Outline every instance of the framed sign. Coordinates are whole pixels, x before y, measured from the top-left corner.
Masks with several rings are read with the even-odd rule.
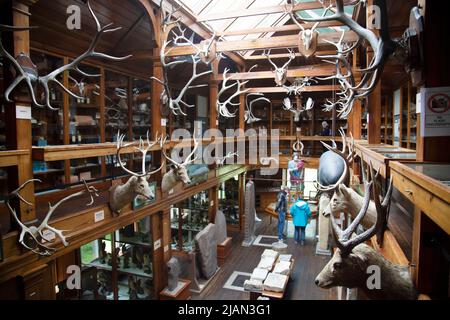
[[[433,137],[450,136],[450,87],[441,87],[439,88],[422,88],[420,93],[421,115],[422,113],[421,124],[421,132],[424,137]]]

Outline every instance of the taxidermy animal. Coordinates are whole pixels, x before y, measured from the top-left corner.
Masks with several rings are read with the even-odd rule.
[[[338,248],[331,259],[315,279],[315,284],[322,288],[329,288],[337,286],[360,289],[371,299],[395,300],[399,299],[406,300],[412,300],[417,298],[417,293],[415,289],[407,266],[396,265],[387,260],[379,253],[364,243],[375,235],[379,230],[383,228],[383,221],[385,220],[382,216],[387,214],[380,202],[379,173],[375,174],[370,166],[372,182],[365,181],[365,195],[362,206],[352,223],[344,231],[339,227],[333,214],[330,215],[331,224],[336,244]],[[376,211],[376,223],[362,233],[354,236],[353,235],[367,212],[370,202],[371,193],[374,199]],[[370,273],[368,268],[374,266],[378,267],[380,271],[380,280],[379,287],[369,289],[368,284],[368,279]]]
[[[117,160],[121,168],[131,176],[125,184],[116,185],[111,187],[110,192],[110,199],[109,206],[113,212],[120,213],[121,209],[134,200],[134,198],[138,196],[147,199],[154,199],[155,195],[150,187],[147,178],[161,170],[164,164],[154,171],[147,171],[145,163],[147,154],[151,149],[154,146],[162,141],[159,137],[155,142],[151,143],[149,139],[149,134],[147,131],[147,140],[145,144],[141,138],[138,147],[135,147],[136,150],[142,153],[142,173],[137,173],[127,169],[121,159],[120,153],[122,149],[131,146],[135,142],[124,145],[123,142],[125,135],[120,135],[118,132],[117,145],[117,153],[116,151]]]
[[[199,143],[195,138],[195,133],[194,135],[194,147],[191,153],[188,155],[184,161],[180,163],[174,160],[167,155],[164,149],[162,151],[164,156],[168,161],[172,163],[173,168],[164,175],[162,181],[162,192],[165,193],[173,189],[177,185],[181,183],[184,185],[190,184],[191,182],[187,170],[187,165],[194,162],[197,158],[197,156],[193,157],[198,149]]]
[[[292,61],[296,59],[295,54],[291,49],[288,49],[289,53],[289,60],[281,67],[279,67],[271,60],[270,55],[271,50],[270,50],[266,53],[265,51],[264,54],[268,60],[275,69],[274,71],[275,77],[275,81],[277,86],[282,86],[286,83],[287,79],[287,76],[288,68]]]
[[[12,207],[10,201],[15,197],[19,198],[19,200],[30,206],[34,205],[25,199],[20,195],[20,191],[26,187],[30,182],[42,182],[38,179],[30,179],[9,194],[6,199],[5,203],[12,216],[21,229],[19,236],[19,243],[27,249],[39,255],[48,256],[55,252],[57,250],[43,243],[51,242],[44,237],[44,233],[46,230],[54,233],[57,238],[58,238],[66,248],[69,244],[63,232],[67,230],[58,230],[48,224],[53,214],[60,205],[73,198],[79,197],[87,193],[90,195],[90,201],[86,206],[91,206],[94,202],[93,195],[98,196],[97,191],[99,191],[92,186],[88,186],[84,180],[83,181],[86,189],[72,194],[60,200],[54,205],[49,204],[49,208],[45,217],[39,225],[28,226],[21,222],[16,212],[16,209]]]

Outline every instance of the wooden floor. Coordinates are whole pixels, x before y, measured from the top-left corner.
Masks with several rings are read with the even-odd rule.
[[[316,242],[312,239],[307,239],[305,246],[296,245],[292,239],[288,239],[288,252],[293,255],[296,262],[295,268],[285,296],[287,300],[336,300],[336,289],[326,290],[318,288],[314,283],[314,279],[331,257],[315,256],[315,248]],[[265,247],[254,246],[248,247],[242,247],[241,244],[243,237],[243,233],[235,233],[228,235],[233,237],[233,248],[232,253],[228,260],[221,268],[205,289],[198,295],[193,294],[192,300],[249,300],[249,293],[223,288],[224,285],[233,272],[236,271],[251,273],[258,264]],[[258,216],[264,220],[258,224],[256,235],[277,235],[277,220],[273,219],[271,225],[269,217],[259,212]]]

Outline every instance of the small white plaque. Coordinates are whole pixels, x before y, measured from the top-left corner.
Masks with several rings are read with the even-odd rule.
[[[104,215],[104,210],[100,210],[102,211],[95,212],[94,215],[94,222],[99,222],[103,220],[104,220],[105,216]]]
[[[163,118],[161,120],[161,126],[165,127],[167,123],[167,119]]]
[[[43,239],[47,241],[51,241],[55,239],[56,238],[56,234],[52,231],[48,230],[44,230],[42,233],[43,235]]]
[[[168,252],[169,250],[169,246],[167,245],[165,246],[164,247],[164,252]]]
[[[416,113],[419,114],[421,113],[422,96],[420,91],[419,91],[416,96]]]
[[[31,107],[27,106],[16,105],[16,118],[19,119],[31,120],[32,116],[31,109]]]
[[[154,249],[155,251],[159,249],[161,246],[161,239],[159,239],[155,241],[154,244]]]
[[[214,205],[214,200],[211,200],[210,202],[210,206],[213,207]]]
[[[216,124],[218,127],[219,124],[219,120],[216,120]]]

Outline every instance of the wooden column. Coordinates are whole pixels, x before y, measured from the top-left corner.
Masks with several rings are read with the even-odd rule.
[[[101,142],[104,143],[106,142],[106,116],[105,93],[106,88],[105,77],[105,72],[104,68],[100,68],[100,93],[99,97],[100,113],[100,124],[99,122],[100,128]],[[107,175],[106,162],[106,158],[102,156],[101,163],[101,174],[103,177]]]
[[[14,103],[6,103],[5,111],[6,127],[6,144],[9,150],[28,150],[30,153],[29,157],[24,157],[17,167],[8,170],[8,187],[11,192],[13,190],[26,181],[33,178],[31,153],[32,145],[32,132],[31,119],[16,119],[16,108],[19,106],[27,108],[32,108],[30,95],[27,88],[25,95],[19,95],[19,86],[13,93]],[[30,56],[29,31],[19,31],[21,32],[4,33],[3,44],[6,50],[16,57],[21,53]],[[7,13],[5,19],[10,21],[2,21],[2,23],[23,27],[29,26],[29,7],[34,1],[23,2],[13,1],[11,7],[4,5],[1,11],[11,12],[12,16]],[[22,202],[17,202],[17,207],[20,213],[21,222],[30,222],[36,220],[35,207],[31,207]],[[35,203],[34,188],[34,184],[30,183],[21,192],[22,197],[31,203]],[[15,79],[9,71],[9,63],[4,58],[5,68],[5,88]]]
[[[216,105],[217,101],[218,91],[218,82],[213,79],[217,79],[218,75],[219,62],[217,59],[212,62],[212,70],[211,79],[209,85],[209,94],[210,106],[209,110],[210,122],[210,129],[214,129],[218,127],[218,117]]]
[[[153,251],[153,283],[156,297],[167,285],[167,271],[165,267],[164,254],[164,250],[162,245],[163,241],[163,228],[162,219],[163,213],[159,212],[152,215],[151,218],[152,235]],[[159,243],[159,246],[156,245]]]
[[[245,107],[246,98],[245,100],[246,95],[245,94],[241,94],[239,98],[240,98],[239,113],[239,129],[243,130],[245,133],[245,122],[244,118],[245,114]]]
[[[165,136],[167,132],[166,127],[161,124],[162,119],[161,110],[161,95],[164,89],[159,82],[155,81],[151,81],[151,139],[155,140],[157,134]],[[162,65],[160,59],[155,59],[153,62],[153,67],[152,72],[154,77],[160,79],[164,79]],[[152,152],[152,166],[158,166],[164,162],[165,158],[161,156],[161,152]],[[163,176],[167,169],[165,165],[161,170],[152,177],[157,181],[161,181]],[[159,57],[160,51],[159,47],[153,50],[153,55]]]
[[[244,225],[245,217],[244,218],[245,198],[245,193],[246,177],[246,173],[244,173],[239,175],[238,179],[239,189],[239,200],[238,198],[239,204],[239,229],[242,230]]]
[[[171,250],[171,228],[170,213],[170,209],[168,208],[162,211],[162,228],[163,232],[162,243],[163,251],[164,263],[168,262],[172,255]]]
[[[69,110],[70,102],[70,98],[68,93],[64,92],[63,95],[63,141],[65,145],[70,145],[70,108]],[[65,183],[70,183],[70,174],[71,176],[70,167],[70,160],[65,160],[64,165]],[[70,87],[69,86],[69,72],[64,72],[63,77],[63,83],[66,88]],[[63,63],[68,65],[69,61],[68,57],[64,57]],[[102,112],[99,113],[103,116]]]
[[[216,214],[218,207],[218,188],[216,185],[208,190],[209,210],[209,219],[211,223],[214,223]]]

